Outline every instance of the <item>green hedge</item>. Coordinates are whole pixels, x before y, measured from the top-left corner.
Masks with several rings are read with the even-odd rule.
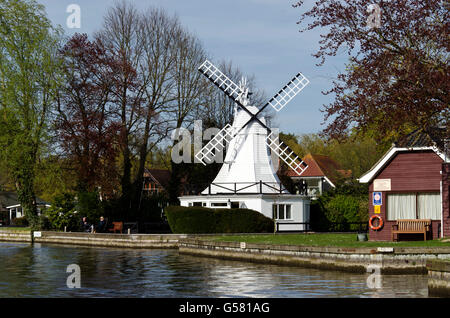
[[[256,211],[247,209],[213,209],[201,207],[168,206],[164,210],[170,227],[173,233],[199,234],[202,233],[273,233],[274,229],[274,221],[271,219]]]
[[[358,224],[352,224],[350,223],[367,222],[368,220],[368,201],[367,196],[356,196],[340,194],[337,194],[333,196],[323,196],[318,199],[311,202],[311,226],[313,231],[323,232],[334,231],[356,231],[360,228]]]

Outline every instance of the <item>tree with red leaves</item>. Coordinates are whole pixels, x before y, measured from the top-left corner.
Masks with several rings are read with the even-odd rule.
[[[61,145],[66,156],[70,159],[77,174],[78,191],[83,192],[97,191],[100,187],[102,193],[111,195],[117,185],[115,162],[117,154],[117,137],[121,127],[112,114],[111,91],[114,84],[113,79],[114,70],[118,62],[108,54],[100,40],[89,41],[86,34],[75,34],[65,45],[60,52],[64,60],[65,83],[59,93],[56,122],[55,124]]]
[[[449,136],[450,103],[448,93],[450,89],[449,66],[449,2],[442,0],[398,0],[394,1],[380,0],[369,2],[365,0],[318,0],[302,13],[298,24],[303,26],[301,32],[321,28],[327,30],[321,37],[319,50],[313,55],[321,61],[318,65],[323,65],[328,57],[336,55],[343,48],[351,55],[345,73],[339,74],[337,80],[333,82],[333,88],[323,94],[335,94],[335,101],[324,107],[325,122],[330,121],[322,132],[329,137],[345,137],[352,128],[362,132],[370,132],[381,140],[391,141],[415,129],[427,131],[430,127],[445,126]],[[301,1],[293,5],[296,8],[304,9],[306,5]]]

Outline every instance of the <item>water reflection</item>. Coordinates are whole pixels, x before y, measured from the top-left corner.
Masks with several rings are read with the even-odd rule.
[[[70,246],[10,243],[0,243],[0,297],[260,297],[294,298],[303,297],[427,297],[427,277],[423,275],[382,276],[382,289],[370,289],[367,285],[367,275],[335,272],[284,266],[257,264],[180,255],[177,250],[150,250],[79,247]],[[66,286],[67,268],[71,264],[79,264],[81,271],[81,289],[71,289]]]

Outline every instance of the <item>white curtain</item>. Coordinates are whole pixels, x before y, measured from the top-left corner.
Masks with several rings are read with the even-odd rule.
[[[418,216],[420,219],[424,219],[441,220],[441,197],[440,193],[419,193],[418,196]]]
[[[408,219],[416,219],[416,194],[387,194],[387,220]]]

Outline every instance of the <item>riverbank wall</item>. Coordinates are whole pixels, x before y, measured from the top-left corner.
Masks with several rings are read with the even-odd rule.
[[[18,242],[31,243],[32,241],[31,231],[22,231],[6,230],[0,229],[0,241],[13,242]]]
[[[124,234],[102,233],[65,232],[43,231],[20,231],[0,230],[0,241],[35,243],[49,243],[107,247],[136,248],[148,248],[177,249],[179,240],[188,237],[188,235],[170,234]]]
[[[379,274],[427,274],[427,261],[441,259],[450,258],[450,247],[439,247],[427,248],[405,247],[388,248],[384,247],[374,248],[370,247],[352,248],[330,247],[311,247],[288,245],[254,244],[239,242],[216,242],[192,238],[181,239],[178,245],[180,253],[223,259],[246,261],[284,265],[300,266],[328,270],[336,270],[360,273],[375,272],[379,270]]]
[[[428,287],[429,295],[431,296],[450,297],[450,258],[446,260],[431,260],[427,262],[428,274]]]
[[[180,239],[187,238],[187,235],[167,234],[124,234],[102,233],[63,232],[54,232],[48,231],[36,232],[33,233],[33,242],[38,243],[51,243],[68,244],[94,246],[128,248],[151,248],[174,249],[178,248],[178,243]]]

